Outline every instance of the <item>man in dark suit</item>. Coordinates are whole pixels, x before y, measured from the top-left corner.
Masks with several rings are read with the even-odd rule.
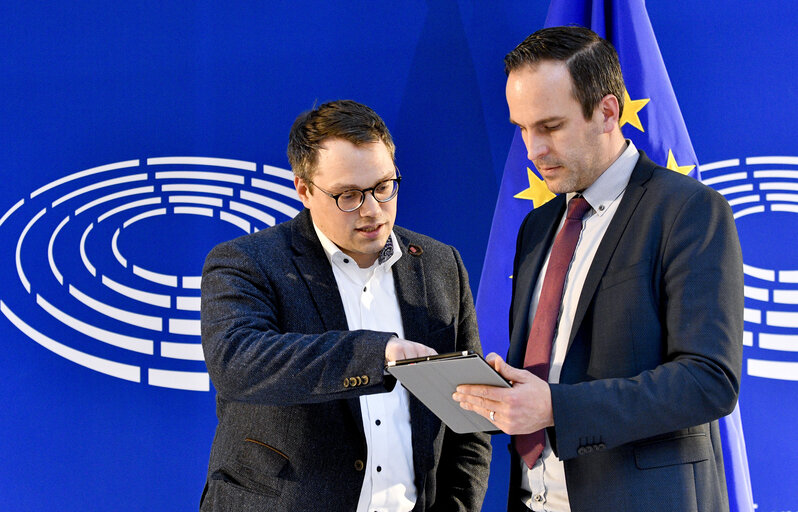
[[[202,342],[208,369],[217,393],[218,426],[211,451],[208,475],[200,506],[202,511],[479,511],[486,490],[490,456],[489,438],[484,434],[456,435],[383,371],[387,361],[453,351],[481,351],[467,274],[456,249],[394,225],[400,176],[394,162],[394,145],[385,124],[369,107],[347,100],[327,103],[298,117],[291,130],[287,154],[295,174],[295,188],[306,209],[286,223],[218,245],[207,257],[202,280]]]
[[[731,211],[722,196],[693,179],[656,165],[622,136],[619,124],[625,88],[615,48],[592,32],[579,27],[555,27],[533,33],[505,58],[508,77],[506,91],[512,124],[519,126],[529,155],[551,191],[560,195],[528,214],[519,231],[515,259],[510,325],[511,339],[506,362],[492,353],[487,359],[514,385],[508,389],[461,385],[454,397],[464,406],[489,418],[513,439],[509,509],[557,511],[728,511],[728,505],[717,419],[733,410],[738,395],[741,367],[743,316],[743,281],[741,252]]]

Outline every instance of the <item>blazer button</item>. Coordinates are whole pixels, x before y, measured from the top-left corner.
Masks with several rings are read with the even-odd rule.
[[[356,377],[357,386],[363,385],[362,384],[362,378],[359,376]]]
[[[362,378],[362,384],[364,385],[368,385],[369,383],[369,377],[366,375],[364,375],[360,378]]]
[[[587,453],[585,448],[583,447],[579,447],[577,451],[578,456],[579,455],[583,455],[586,453]]]
[[[355,461],[354,466],[356,470],[357,471],[362,471],[364,468],[364,462],[361,460],[359,459]]]
[[[343,382],[343,386],[346,388],[350,387],[349,386],[349,382],[348,378],[344,378]]]
[[[606,449],[606,447],[605,443],[602,442],[597,445],[597,450],[601,451]]]
[[[354,387],[357,385],[357,380],[353,377],[351,377],[348,379],[350,387],[351,386]]]

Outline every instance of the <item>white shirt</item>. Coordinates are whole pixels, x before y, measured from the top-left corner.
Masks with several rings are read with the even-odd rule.
[[[357,512],[400,512],[411,511],[417,499],[414,476],[412,445],[408,391],[398,383],[392,392],[361,396],[360,403],[368,456],[366,460],[364,479],[357,508]],[[378,260],[368,268],[360,268],[354,260],[345,254],[314,225],[316,232],[332,267],[350,330],[364,329],[396,333],[400,338],[405,336],[391,267],[403,255],[393,233],[389,236],[394,253]]]
[[[553,342],[548,383],[558,383],[567,351],[578,301],[588,272],[600,243],[620,203],[639,154],[631,141],[627,141],[627,147],[618,159],[604,172],[582,194],[592,208],[583,219],[583,225],[571,265],[566,275],[561,310]],[[570,512],[563,462],[554,455],[547,435],[542,455],[530,470],[522,461],[522,498],[528,507],[534,511],[557,512]],[[550,248],[533,292],[529,316],[529,325],[531,326],[537,307],[551,250]],[[565,199],[570,200],[576,193],[568,193]],[[562,228],[564,216],[558,229]]]

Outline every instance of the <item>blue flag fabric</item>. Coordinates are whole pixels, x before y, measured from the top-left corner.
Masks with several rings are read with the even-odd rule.
[[[620,123],[624,136],[630,139],[654,161],[672,170],[700,179],[698,163],[647,14],[643,0],[552,0],[545,26],[578,25],[588,27],[612,43],[617,50],[627,89],[623,113]],[[517,231],[525,215],[552,197],[529,160],[520,132],[516,130],[506,161],[493,221],[476,303],[482,343],[486,352],[506,353],[509,337],[508,322],[511,293],[511,276]],[[734,413],[720,420],[731,511],[753,512],[753,502],[739,408],[735,408]]]

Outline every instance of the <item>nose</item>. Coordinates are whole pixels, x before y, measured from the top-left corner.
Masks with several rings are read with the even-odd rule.
[[[380,209],[380,205],[370,191],[365,194],[364,201],[359,210],[361,216],[368,217],[373,217],[378,214]]]
[[[527,150],[529,160],[534,161],[539,158],[546,156],[548,154],[549,150],[548,142],[543,137],[529,133],[524,139]]]

